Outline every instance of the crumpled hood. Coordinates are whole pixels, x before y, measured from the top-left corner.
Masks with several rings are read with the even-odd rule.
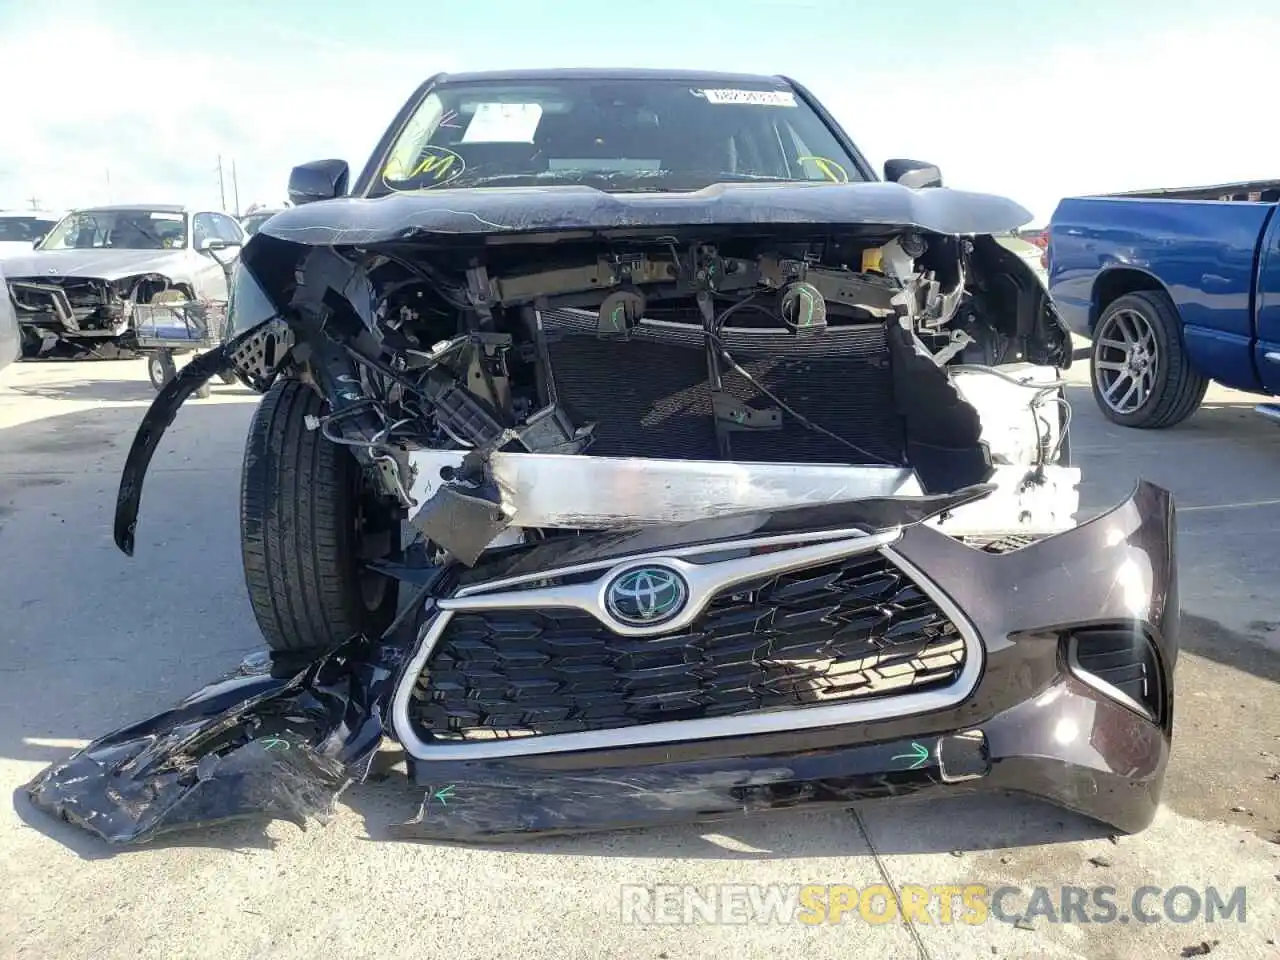
[[[175,273],[183,273],[183,251],[177,250],[77,249],[64,250],[35,251],[21,257],[7,258],[3,261],[5,273],[8,279],[50,277],[83,277],[112,280],[148,273],[170,276]]]
[[[264,223],[259,233],[307,245],[365,244],[407,239],[426,234],[477,235],[569,230],[604,230],[774,224],[837,226],[868,224],[908,226],[950,235],[1005,233],[1031,221],[1032,214],[1013,201],[997,196],[940,188],[913,189],[889,182],[846,183],[755,182],[715,184],[694,192],[608,193],[582,185],[440,189],[395,194],[375,199],[341,198],[283,210]]]

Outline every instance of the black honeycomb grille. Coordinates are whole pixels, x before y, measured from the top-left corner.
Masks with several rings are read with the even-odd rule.
[[[724,716],[917,692],[953,682],[964,664],[964,644],[953,622],[903,573],[880,555],[864,555],[744,585],[717,597],[692,626],[676,634],[643,638],[620,637],[588,614],[559,610],[491,611],[454,615],[416,684],[410,715],[421,736],[449,740],[467,740],[600,730],[655,722]]]

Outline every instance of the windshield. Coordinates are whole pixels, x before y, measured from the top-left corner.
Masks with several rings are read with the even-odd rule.
[[[582,184],[615,191],[700,189],[712,183],[761,180],[839,182],[863,179],[857,164],[818,115],[784,84],[764,81],[715,90],[679,81],[576,79],[541,83],[445,83],[427,94],[399,136],[369,195],[447,187],[559,184]]]
[[[56,221],[25,216],[5,216],[0,218],[0,242],[24,242],[29,244],[43,236],[55,225]]]
[[[97,210],[74,213],[63,219],[40,245],[39,250],[82,249],[117,249],[156,250],[186,247],[187,238],[186,215],[180,212],[131,208]]]

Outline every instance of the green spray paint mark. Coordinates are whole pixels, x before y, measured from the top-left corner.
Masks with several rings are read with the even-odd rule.
[[[455,785],[452,784],[434,792],[429,796],[440,801],[441,805],[447,807],[447,800],[454,797]]]
[[[905,760],[912,761],[906,769],[911,770],[919,768],[929,761],[930,757],[930,750],[918,742],[912,742],[911,747],[912,753],[893,756],[891,759],[895,761],[900,760]]]

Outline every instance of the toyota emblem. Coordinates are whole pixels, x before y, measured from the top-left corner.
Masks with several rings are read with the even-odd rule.
[[[639,627],[657,626],[674,619],[684,608],[688,600],[688,587],[683,577],[672,569],[660,566],[645,566],[627,570],[609,583],[605,591],[605,606],[610,616],[626,626]]]

